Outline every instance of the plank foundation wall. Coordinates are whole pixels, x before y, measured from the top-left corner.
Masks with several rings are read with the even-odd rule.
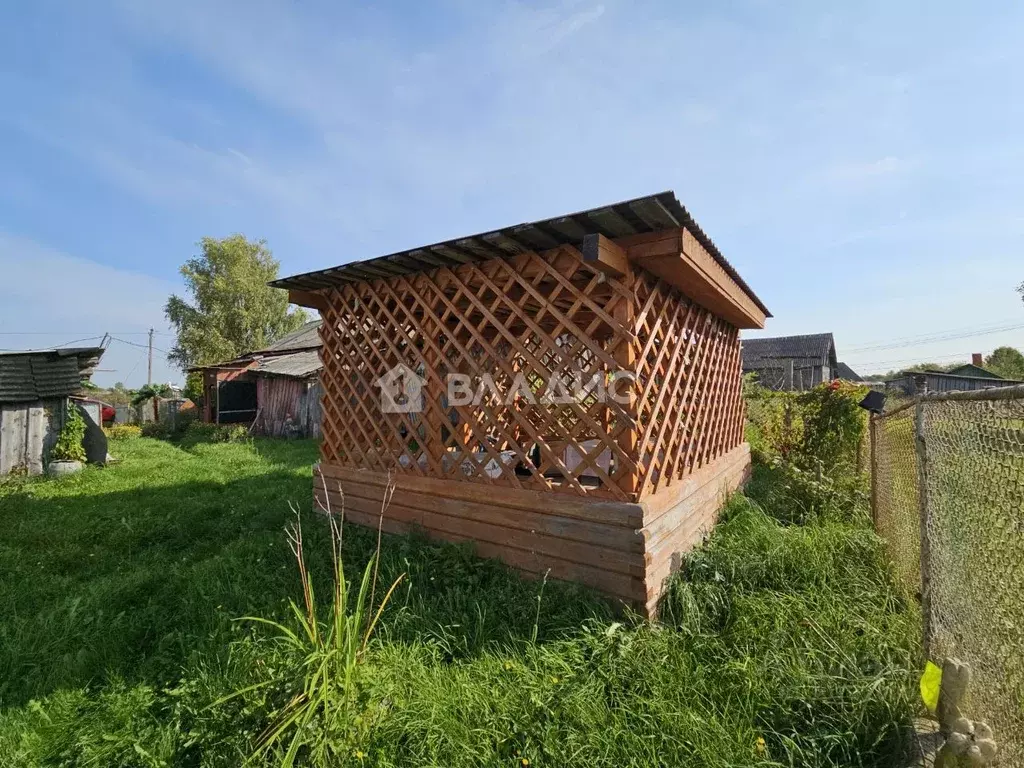
[[[723,502],[749,477],[750,453],[745,442],[713,462],[639,503],[600,500],[563,494],[501,488],[499,492],[477,483],[397,475],[395,493],[380,525],[386,532],[401,533],[418,527],[430,536],[454,542],[472,541],[477,555],[497,558],[527,574],[580,582],[654,615],[666,578],[679,568],[681,555],[700,542],[713,526]],[[347,522],[377,528],[387,477],[384,473],[323,462],[314,478],[315,501],[337,513],[343,505]]]

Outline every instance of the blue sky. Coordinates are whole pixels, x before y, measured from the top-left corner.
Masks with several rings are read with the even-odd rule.
[[[174,343],[161,311],[169,292],[181,290],[177,270],[203,235],[266,237],[286,275],[672,188],[773,312],[770,335],[834,331],[842,358],[865,373],[927,359],[948,361],[1006,343],[1024,347],[1024,305],[1012,288],[1024,279],[1024,46],[1024,8],[1008,3],[799,3],[481,2],[406,3],[278,2],[41,2],[3,5],[0,23],[0,348],[39,347],[108,332],[139,345],[153,326],[161,350]],[[142,348],[114,341],[95,380],[139,385],[146,375]],[[1003,332],[878,350],[933,335],[998,328]],[[156,380],[182,380],[158,352]]]

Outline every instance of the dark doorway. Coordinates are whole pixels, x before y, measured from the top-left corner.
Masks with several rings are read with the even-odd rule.
[[[255,420],[257,412],[257,387],[254,381],[234,381],[219,382],[215,421],[225,424],[241,423],[250,423]]]

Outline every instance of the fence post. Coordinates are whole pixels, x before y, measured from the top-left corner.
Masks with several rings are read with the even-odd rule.
[[[919,504],[920,569],[921,579],[921,605],[923,626],[922,633],[922,640],[926,658],[930,655],[931,626],[930,603],[930,547],[928,537],[929,509],[928,496],[928,458],[925,431],[925,404],[919,395],[915,407],[915,445],[918,470]]]
[[[879,416],[872,413],[869,417],[869,446],[870,496],[871,514],[873,529],[878,533],[878,474],[877,435]]]

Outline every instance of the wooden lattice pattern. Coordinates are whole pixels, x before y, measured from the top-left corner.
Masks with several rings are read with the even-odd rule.
[[[642,346],[637,356],[638,403],[637,408],[638,437],[636,449],[643,475],[638,495],[645,496],[663,489],[729,451],[743,441],[743,409],[741,367],[738,329],[685,298],[680,292],[642,270],[635,282],[636,334]]]
[[[327,292],[321,332],[323,343],[323,461],[349,467],[629,501],[660,489],[740,443],[742,422],[737,331],[640,269],[616,279],[584,262],[578,250],[566,245],[543,253],[525,252],[512,257],[352,283]],[[400,365],[423,380],[421,412],[391,413],[382,408],[379,381]],[[486,395],[478,406],[448,403],[446,376],[461,373]],[[554,380],[575,377],[591,386],[590,392],[574,398],[560,397]],[[619,383],[616,390],[633,394],[622,401],[595,395],[624,372],[636,377],[632,387]]]

